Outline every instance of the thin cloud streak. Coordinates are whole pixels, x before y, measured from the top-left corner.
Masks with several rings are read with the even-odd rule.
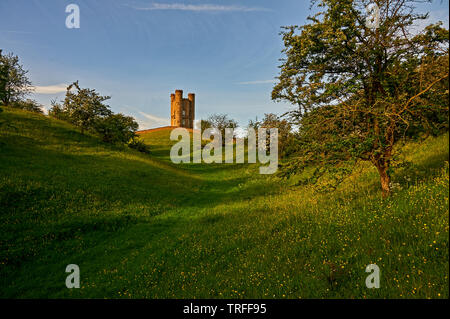
[[[146,11],[159,10],[174,10],[183,11],[206,12],[245,12],[268,11],[272,11],[266,8],[260,7],[250,7],[230,5],[199,4],[198,5],[177,3],[173,4],[159,3],[153,3],[149,6],[143,7],[138,7],[132,6],[133,9]]]
[[[140,111],[138,113],[144,118],[135,118],[139,125],[139,128],[142,129],[153,128],[163,126],[169,126],[170,124],[170,120],[166,118],[163,118]]]
[[[251,81],[239,82],[236,84],[243,85],[250,85],[265,84],[274,83],[277,81],[275,80],[258,80],[254,81]]]
[[[58,93],[65,92],[68,86],[68,85],[63,83],[61,84],[45,86],[34,86],[34,91],[35,93],[44,94],[54,94]]]

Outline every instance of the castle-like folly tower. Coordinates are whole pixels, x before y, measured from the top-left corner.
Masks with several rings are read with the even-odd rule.
[[[183,98],[183,90],[176,90],[175,94],[171,93],[171,126],[181,127],[188,128],[194,128],[195,108],[195,94],[189,93],[187,99]]]

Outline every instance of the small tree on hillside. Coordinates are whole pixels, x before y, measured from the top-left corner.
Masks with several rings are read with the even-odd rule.
[[[82,135],[87,130],[95,130],[95,125],[99,119],[112,114],[108,106],[103,104],[103,102],[111,98],[108,96],[101,96],[94,89],[80,88],[78,80],[67,87],[66,96],[62,105],[55,103],[49,113],[49,114],[68,121],[77,126],[80,127]]]
[[[209,128],[213,128],[216,129],[221,133],[222,139],[222,144],[226,143],[225,142],[225,130],[226,128],[230,128],[235,129],[238,125],[238,124],[235,120],[228,118],[228,115],[224,114],[213,114],[206,119],[208,120],[202,120],[201,123],[201,127],[202,133],[205,129]]]
[[[50,116],[66,121],[80,127],[82,133],[87,130],[98,134],[104,142],[111,143],[127,143],[132,142],[129,146],[139,150],[147,152],[148,148],[142,142],[135,140],[138,124],[133,117],[123,115],[121,113],[115,114],[110,110],[108,105],[104,105],[103,102],[109,99],[109,96],[101,96],[93,89],[80,89],[78,81],[68,86],[65,99],[61,105],[55,101],[52,101],[52,107],[49,111]]]
[[[409,33],[415,21],[426,18],[426,15],[415,14],[414,1],[321,0],[311,2],[317,5],[319,12],[308,19],[312,22],[300,27],[294,26],[286,27],[282,33],[286,54],[277,83],[271,95],[274,100],[286,100],[298,106],[291,114],[296,123],[300,123],[301,151],[293,166],[300,170],[310,163],[315,164],[320,172],[347,166],[348,161],[369,160],[379,172],[383,197],[390,195],[390,177],[391,161],[396,143],[404,138],[436,125],[448,125],[448,31],[439,25],[430,26],[418,34],[413,35]],[[378,4],[380,26],[373,28],[366,24],[366,7],[374,3]]]
[[[264,117],[261,122],[260,127],[269,129],[272,128],[278,128],[278,148],[280,156],[283,157],[286,155],[289,147],[294,141],[294,136],[291,131],[292,131],[292,125],[285,119],[283,119],[272,113],[267,113]]]
[[[22,65],[19,62],[19,58],[11,53],[6,55],[2,54],[2,50],[0,48],[0,103],[4,105],[8,105],[12,102],[20,100],[24,96],[32,91],[31,83],[27,76],[28,71],[24,70]]]
[[[266,113],[260,122],[257,118],[254,120],[249,120],[248,128],[252,128],[255,132],[257,136],[259,128],[264,128],[268,129],[273,128],[278,128],[278,148],[280,157],[285,157],[287,154],[290,147],[294,142],[294,135],[292,132],[292,125],[288,120],[281,118],[275,114],[271,113]],[[267,142],[269,143],[270,140],[269,137],[270,134],[268,130],[267,135]]]
[[[206,129],[211,128],[211,124],[212,125],[208,120],[205,120],[201,119],[200,124],[200,128],[201,132],[205,131]]]
[[[105,117],[98,119],[95,125],[95,129],[101,136],[103,141],[109,143],[127,143],[136,136],[135,132],[137,131],[139,125],[134,119],[133,117],[122,115],[124,114],[118,113],[120,114],[111,114]]]
[[[25,99],[27,100],[22,100],[11,102],[10,105],[11,107],[28,111],[43,114],[43,105],[34,100],[30,99]]]
[[[211,125],[209,126],[217,129],[222,132],[223,136],[225,128],[236,128],[238,124],[235,120],[228,118],[228,114],[212,114],[214,115],[209,116],[207,120],[206,121]]]
[[[68,117],[68,113],[65,112],[61,104],[60,104],[55,100],[57,99],[52,99],[50,105],[51,103],[51,107],[48,112],[48,115],[55,118],[68,122],[70,122],[69,118]]]
[[[255,120],[251,120],[251,118],[248,123],[247,128],[251,128],[252,129],[256,132],[257,132],[259,127],[260,127],[261,123],[262,122],[258,121],[258,117],[255,117]]]

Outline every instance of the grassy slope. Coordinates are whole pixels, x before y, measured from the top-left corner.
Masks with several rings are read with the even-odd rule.
[[[0,297],[197,297],[273,297],[277,298],[340,297],[448,297],[448,207],[448,135],[428,139],[423,143],[410,143],[404,148],[407,158],[415,164],[393,176],[398,184],[394,197],[386,201],[379,200],[377,173],[369,166],[361,165],[360,170],[336,191],[328,194],[317,193],[307,187],[291,187],[275,178],[258,175],[256,166],[240,165],[174,165],[168,161],[168,131],[158,131],[143,137],[153,145],[153,155],[144,155],[129,149],[104,145],[93,137],[81,135],[68,124],[30,113],[7,109],[0,116],[12,125],[0,125]],[[365,289],[365,265],[376,262],[381,268],[381,289]],[[81,289],[65,289],[65,266],[72,263],[79,264],[81,271]]]

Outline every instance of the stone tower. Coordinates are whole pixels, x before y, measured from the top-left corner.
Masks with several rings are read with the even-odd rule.
[[[195,94],[189,93],[187,99],[183,98],[183,90],[176,90],[175,94],[171,93],[171,126],[181,127],[188,128],[194,128],[195,108]]]

